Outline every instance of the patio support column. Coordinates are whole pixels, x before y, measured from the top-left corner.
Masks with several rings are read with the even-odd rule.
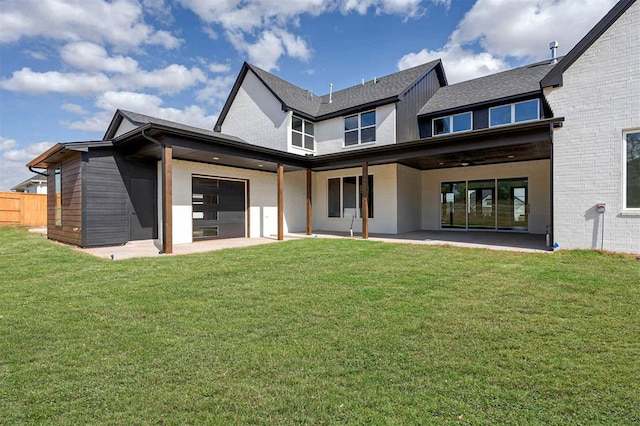
[[[307,169],[307,189],[306,212],[306,235],[312,235],[312,173],[311,169]]]
[[[284,239],[283,232],[284,217],[283,194],[283,187],[284,183],[283,181],[284,169],[282,164],[278,164],[277,167],[277,240],[281,241]]]
[[[368,217],[369,213],[368,198],[369,193],[368,176],[368,163],[364,162],[362,165],[362,185],[361,189],[362,193],[362,204],[361,208],[362,214],[362,239],[368,239]]]
[[[162,219],[162,239],[163,253],[170,255],[173,251],[172,224],[172,146],[162,143]]]

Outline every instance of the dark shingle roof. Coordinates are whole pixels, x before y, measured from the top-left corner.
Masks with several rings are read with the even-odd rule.
[[[306,90],[285,81],[276,76],[253,65],[246,64],[287,107],[317,119],[324,118],[354,108],[365,105],[373,105],[377,103],[387,101],[392,102],[422,77],[439,64],[441,60],[436,60],[370,81],[341,90],[333,92],[331,104],[329,101],[329,94],[319,96],[313,95]]]
[[[233,136],[197,127],[187,125],[142,114],[124,110],[117,110],[116,115],[119,113],[133,123],[140,126],[146,124],[154,124],[201,134],[211,136],[215,136],[219,138],[226,139],[233,141],[246,143],[243,139]]]
[[[474,79],[447,86],[441,87],[434,95],[421,109],[418,115],[424,115],[447,111],[516,96],[534,92],[541,92],[540,81],[555,65],[545,61]]]

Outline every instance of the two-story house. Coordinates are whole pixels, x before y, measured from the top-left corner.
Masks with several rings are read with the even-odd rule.
[[[635,0],[622,0],[564,57],[448,86],[444,66],[439,60],[319,96],[245,62],[212,132],[125,111],[117,111],[102,140],[58,144],[29,163],[29,167],[47,169],[49,201],[49,238],[84,246],[119,244],[138,239],[161,238],[164,251],[171,252],[173,245],[202,239],[275,235],[281,239],[286,232],[355,231],[366,237],[368,233],[397,234],[416,230],[487,231],[549,235],[562,248],[598,248],[626,252],[640,252],[640,83],[640,44],[638,27],[640,7]]]

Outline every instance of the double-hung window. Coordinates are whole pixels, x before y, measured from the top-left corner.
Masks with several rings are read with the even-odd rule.
[[[293,146],[313,151],[315,150],[314,127],[314,123],[297,116],[293,114],[292,119],[292,127],[291,140]]]
[[[362,176],[348,176],[350,177],[334,178],[328,179],[328,217],[333,218],[362,218],[362,203],[363,185]],[[373,202],[373,175],[368,175],[368,217],[373,218],[374,205]]]
[[[376,115],[375,111],[370,111],[350,116],[344,118],[344,146],[352,146],[376,141]]]
[[[625,131],[623,134],[625,154],[624,169],[624,209],[629,210],[635,210],[640,211],[640,130]]]
[[[489,119],[490,127],[498,126],[527,121],[537,120],[540,118],[539,107],[539,100],[536,99],[494,107],[489,109]]]
[[[468,131],[472,129],[472,112],[467,112],[438,118],[433,120],[433,136],[459,132]]]

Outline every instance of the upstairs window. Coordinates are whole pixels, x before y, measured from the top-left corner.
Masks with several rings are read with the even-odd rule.
[[[536,120],[540,119],[539,110],[539,99],[534,99],[532,100],[526,101],[490,108],[489,113],[490,127],[498,126],[521,122]]]
[[[376,115],[375,110],[350,116],[344,118],[344,146],[352,146],[366,143],[375,142],[376,138]]]
[[[301,148],[312,151],[315,150],[314,127],[314,123],[297,116],[293,114],[292,119],[292,133],[291,135],[292,145]]]
[[[433,120],[433,136],[459,132],[468,131],[472,129],[472,113],[470,112],[442,117]]]

